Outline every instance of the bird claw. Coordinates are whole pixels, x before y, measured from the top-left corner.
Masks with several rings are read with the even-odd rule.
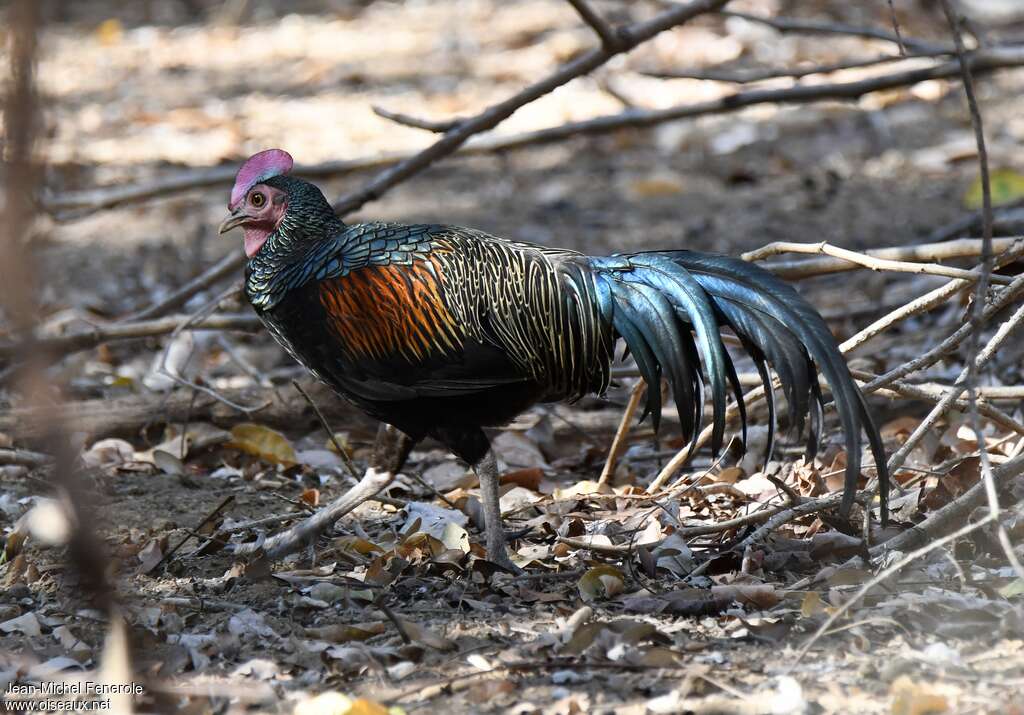
[[[506,553],[499,557],[492,557],[487,560],[514,576],[519,576],[524,574],[525,572],[522,568],[515,564]]]

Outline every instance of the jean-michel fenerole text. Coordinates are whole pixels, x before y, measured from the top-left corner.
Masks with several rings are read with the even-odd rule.
[[[49,681],[36,684],[25,684],[9,683],[4,696],[9,697],[75,696],[141,695],[145,690],[141,684],[133,683],[123,684],[88,681]]]

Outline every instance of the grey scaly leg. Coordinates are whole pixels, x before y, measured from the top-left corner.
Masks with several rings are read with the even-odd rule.
[[[520,569],[513,564],[507,553],[505,536],[502,523],[499,499],[499,475],[496,461],[493,451],[489,449],[483,458],[474,466],[474,470],[479,480],[485,522],[486,544],[488,559],[518,573]]]

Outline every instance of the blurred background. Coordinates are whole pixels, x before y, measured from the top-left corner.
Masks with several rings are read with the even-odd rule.
[[[130,2],[47,2],[38,77],[44,100],[46,187],[54,194],[103,185],[139,183],[186,168],[236,164],[255,151],[272,146],[287,148],[302,165],[422,149],[435,138],[430,132],[398,125],[374,114],[373,106],[439,121],[473,114],[594,45],[593,33],[565,2],[466,0],[398,2],[304,2],[180,0]],[[860,100],[789,107],[774,104],[488,156],[446,161],[366,207],[355,217],[458,223],[516,238],[598,252],[670,245],[737,253],[774,240],[827,241],[851,248],[919,242],[965,214],[964,196],[977,174],[974,141],[957,83],[939,80],[868,95]],[[234,240],[212,234],[227,197],[228,182],[71,220],[41,221],[33,241],[51,272],[68,278],[48,283],[43,299],[49,309],[77,304],[111,317],[142,307],[228,251],[238,250]],[[648,109],[709,100],[737,91],[736,83],[652,78],[644,72],[823,65],[892,52],[892,44],[857,37],[787,34],[739,18],[708,17],[661,35],[589,77],[578,79],[520,110],[496,131],[511,134],[622,111],[624,102]],[[1006,71],[979,85],[995,167],[1022,169],[1021,72]],[[766,16],[796,14],[831,22],[892,28],[887,3],[744,1],[730,7]],[[895,3],[902,30],[906,35],[942,41],[949,35],[938,5],[926,1]],[[1013,31],[1012,13],[992,13],[999,3],[969,3],[989,42]],[[597,2],[596,6],[612,20],[643,19],[663,8],[663,2]],[[892,70],[886,64],[800,79],[801,84],[852,80]],[[320,181],[330,198],[360,186],[368,173]],[[796,80],[785,78],[758,83],[760,87],[788,86]]]

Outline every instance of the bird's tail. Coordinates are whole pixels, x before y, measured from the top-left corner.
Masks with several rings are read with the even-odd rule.
[[[722,327],[729,327],[753,359],[765,388],[770,420],[767,450],[770,456],[775,428],[775,407],[769,367],[775,370],[788,403],[790,423],[802,434],[809,414],[808,455],[814,457],[823,425],[823,405],[815,364],[829,384],[846,439],[847,462],[841,514],[847,514],[854,498],[861,460],[861,429],[867,434],[879,479],[883,522],[887,517],[888,475],[883,445],[864,398],[853,379],[829,329],[817,311],[791,287],[764,269],[735,258],[684,251],[660,251],[591,258],[601,312],[624,340],[648,386],[644,415],[651,414],[656,426],[661,412],[661,390],[653,388],[664,375],[670,384],[684,434],[693,447],[702,426],[704,381],[701,376],[701,365],[706,375],[713,407],[712,447],[717,455],[724,437],[727,393],[731,390],[736,399],[746,441],[746,412],[736,371],[719,332]]]

